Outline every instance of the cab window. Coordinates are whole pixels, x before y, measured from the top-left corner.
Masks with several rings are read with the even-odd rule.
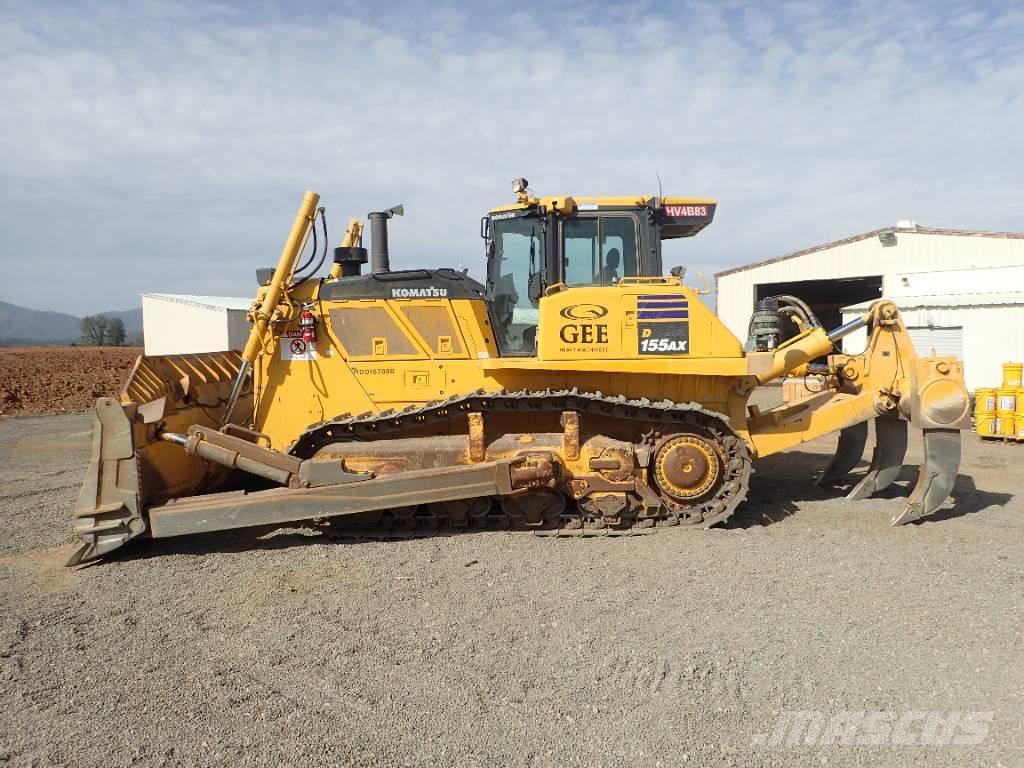
[[[571,218],[563,223],[563,282],[570,286],[593,285],[614,285],[620,278],[638,275],[637,263],[636,226],[634,217],[626,215],[606,215],[600,216]]]

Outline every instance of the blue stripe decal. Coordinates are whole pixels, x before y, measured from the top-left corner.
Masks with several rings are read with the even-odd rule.
[[[686,301],[686,297],[678,294],[659,294],[657,295],[639,295],[637,298],[642,301],[676,301],[681,300]]]
[[[688,309],[688,302],[684,300],[680,301],[675,301],[653,302],[640,300],[638,303],[638,309],[664,309],[677,308]]]
[[[644,311],[642,310],[638,312],[638,319],[642,320],[649,319],[673,319],[688,320],[688,312],[685,310],[677,310],[655,311],[650,310]]]

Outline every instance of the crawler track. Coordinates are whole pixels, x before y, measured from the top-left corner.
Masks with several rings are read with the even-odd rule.
[[[687,525],[709,526],[725,521],[746,497],[752,464],[745,441],[733,430],[724,416],[696,404],[613,397],[573,390],[479,392],[395,411],[340,416],[311,426],[290,446],[289,453],[307,459],[332,442],[393,440],[433,430],[450,430],[465,420],[453,418],[479,412],[487,416],[546,413],[554,415],[574,410],[585,423],[588,417],[599,416],[605,425],[611,423],[617,435],[628,435],[642,461],[640,475],[663,503],[654,515],[631,509],[611,522],[565,495],[565,508],[531,524],[488,498],[463,506],[440,505],[381,511],[331,520],[331,531],[336,535],[358,538],[405,538],[432,535],[443,530],[511,528],[558,536],[600,536],[650,533],[660,527]],[[646,467],[661,440],[677,434],[697,434],[707,441],[721,455],[721,471],[712,492],[692,504],[682,504],[660,491]]]

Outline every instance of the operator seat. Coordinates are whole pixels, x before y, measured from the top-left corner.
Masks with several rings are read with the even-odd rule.
[[[597,282],[602,285],[613,285],[619,278],[618,271],[621,259],[619,249],[613,248],[607,252],[605,259],[605,265],[600,271]]]

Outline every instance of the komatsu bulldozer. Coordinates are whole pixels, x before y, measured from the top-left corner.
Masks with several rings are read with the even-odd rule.
[[[752,461],[839,430],[838,450],[819,482],[838,483],[861,460],[871,419],[876,425],[877,444],[869,467],[848,494],[858,499],[891,485],[903,465],[908,423],[923,431],[924,459],[916,486],[892,524],[907,523],[937,510],[953,488],[960,461],[960,430],[969,425],[969,400],[958,359],[916,354],[896,305],[884,299],[844,326],[827,331],[798,297],[778,296],[758,303],[745,343],[732,334],[690,287],[681,268],[663,276],[663,241],[695,236],[715,218],[715,200],[658,197],[538,197],[518,178],[513,203],[490,211],[480,222],[487,258],[484,284],[453,268],[391,270],[387,232],[397,208],[370,213],[369,270],[361,220],[351,220],[328,275],[317,276],[328,254],[327,229],[318,194],[307,191],[276,268],[256,270],[260,285],[249,316],[253,328],[243,351],[139,358],[120,396],[98,399],[92,460],[72,519],[81,543],[68,565],[99,557],[138,537],[166,537],[236,528],[310,522],[342,530],[408,533],[439,527],[504,527],[557,535],[629,534],[724,522],[747,496]],[[790,375],[818,376],[822,391],[763,411],[748,401],[757,387]],[[843,354],[835,347],[841,338],[865,326],[869,337],[863,354]]]

